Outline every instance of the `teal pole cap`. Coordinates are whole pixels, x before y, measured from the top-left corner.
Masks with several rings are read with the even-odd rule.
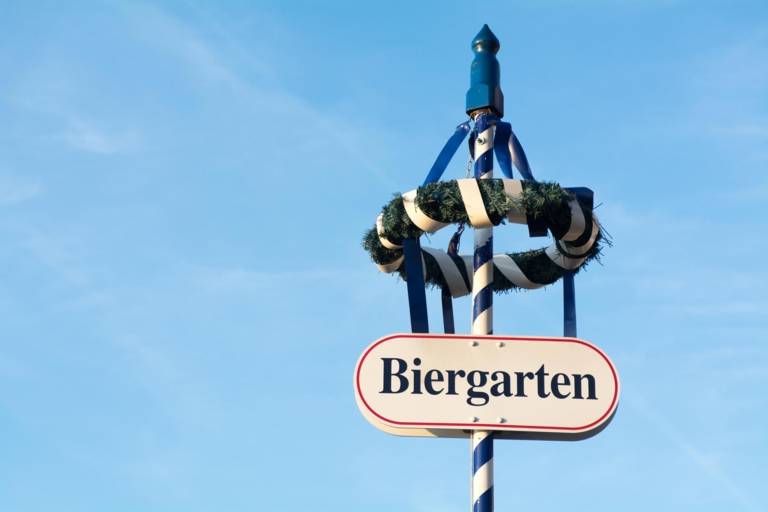
[[[503,95],[499,83],[500,79],[499,64],[496,58],[496,54],[500,47],[499,41],[486,23],[472,41],[472,50],[475,55],[471,66],[470,87],[466,95],[466,110],[468,114],[475,110],[487,108],[499,117],[503,117]]]

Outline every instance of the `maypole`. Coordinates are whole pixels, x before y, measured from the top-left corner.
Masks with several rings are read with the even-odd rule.
[[[471,80],[466,99],[466,109],[475,124],[474,157],[474,177],[479,180],[493,179],[493,150],[495,135],[495,121],[503,115],[503,95],[499,86],[499,65],[495,56],[499,49],[499,42],[488,26],[484,25],[472,42],[472,49],[475,54],[471,69]],[[475,228],[474,235],[473,278],[472,283],[472,335],[493,335],[493,227]],[[474,512],[493,512],[493,432],[484,430],[474,430],[471,437],[472,449],[472,503]]]
[[[421,187],[395,196],[384,206],[362,243],[381,272],[397,273],[406,280],[412,332],[387,335],[370,344],[360,356],[353,377],[356,401],[363,416],[379,430],[401,436],[471,439],[471,507],[474,512],[494,511],[494,441],[504,439],[585,439],[601,431],[611,421],[619,401],[618,373],[605,353],[591,343],[576,338],[574,273],[599,255],[603,235],[594,212],[593,191],[584,187],[563,187],[553,182],[539,182],[533,177],[526,155],[510,124],[501,120],[504,114],[503,95],[499,85],[498,40],[486,24],[472,41],[473,58],[465,109],[470,119],[459,124],[436,158]],[[540,288],[563,279],[563,325],[565,337],[493,335],[494,292]],[[494,254],[493,228],[504,224],[526,225],[530,237],[552,236],[552,244],[538,249]],[[440,181],[450,161],[470,132],[470,150],[474,165],[472,178]],[[445,334],[429,333],[425,287],[440,287]],[[452,299],[470,294],[472,298],[471,334],[454,335]],[[453,224],[458,225],[447,252],[421,245],[419,237]],[[474,250],[472,255],[457,254],[460,236],[467,224],[474,229]],[[494,156],[503,177],[494,179]],[[513,178],[513,164],[523,179]]]

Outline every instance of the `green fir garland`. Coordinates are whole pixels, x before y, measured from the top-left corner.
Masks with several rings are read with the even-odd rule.
[[[525,212],[528,218],[543,221],[555,238],[559,239],[568,231],[571,221],[570,200],[577,199],[584,213],[587,226],[591,226],[591,209],[576,197],[556,183],[546,182],[522,181],[522,196],[514,200],[505,193],[502,179],[478,180],[480,192],[490,220],[495,225],[503,224],[508,211],[514,208]],[[437,221],[448,224],[464,223],[471,225],[456,180],[432,183],[417,189],[416,204],[426,215]],[[554,264],[545,253],[545,248],[508,254],[531,281],[545,285],[553,283],[563,276],[565,270]],[[399,246],[404,238],[419,238],[424,232],[415,225],[407,215],[401,195],[397,195],[382,209],[382,225],[386,238]],[[388,249],[381,244],[375,225],[364,236],[362,245],[375,264],[384,265],[393,262],[402,256],[402,249]],[[427,272],[426,285],[433,287],[446,287],[446,283],[435,259],[426,252],[422,252]],[[599,259],[602,243],[610,243],[601,230],[578,271],[592,260]],[[495,268],[494,275],[494,291],[505,292],[519,288]],[[452,256],[460,270],[465,268],[458,256]],[[407,279],[404,264],[397,271],[403,279]],[[469,282],[468,276],[464,275],[465,281]]]

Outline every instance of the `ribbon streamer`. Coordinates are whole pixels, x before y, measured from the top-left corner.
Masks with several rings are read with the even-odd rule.
[[[496,135],[494,148],[496,157],[503,174],[509,178],[513,178],[512,165],[516,167],[524,179],[531,181],[536,181],[532,173],[525,153],[518,139],[514,133],[509,123],[499,121],[496,125]]]

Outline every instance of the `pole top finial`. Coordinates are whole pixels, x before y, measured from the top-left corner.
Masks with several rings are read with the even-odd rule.
[[[500,47],[499,41],[486,23],[474,38],[472,42],[472,50],[475,55],[471,66],[470,87],[466,96],[466,110],[468,114],[478,109],[487,108],[491,110],[499,117],[503,117],[503,94],[499,86],[500,77],[499,66],[496,55]]]
[[[485,23],[472,42],[472,47],[475,52],[486,51],[490,51],[495,55],[498,51],[500,47],[499,40],[491,30],[487,24]]]

